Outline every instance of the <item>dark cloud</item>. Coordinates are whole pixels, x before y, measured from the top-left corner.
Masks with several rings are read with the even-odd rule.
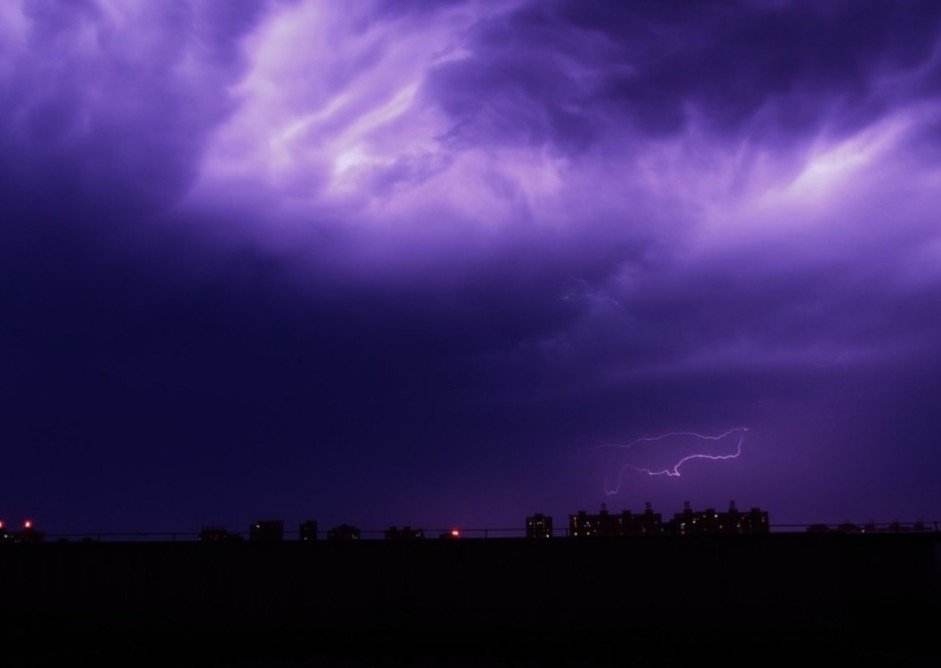
[[[3,171],[14,184],[5,194],[10,198],[21,198],[27,193],[39,199],[66,200],[100,208],[164,208],[181,196],[192,182],[207,133],[223,119],[230,106],[218,90],[231,82],[242,66],[237,46],[240,36],[254,25],[263,2],[244,2],[215,6],[185,3],[154,6],[98,3],[90,1],[73,3],[22,2],[21,15],[24,26],[1,54],[9,74],[0,80],[4,102],[0,109]]]
[[[431,80],[436,95],[470,141],[479,141],[481,124],[490,138],[548,142],[558,148],[582,148],[590,139],[606,140],[598,130],[599,123],[628,123],[644,135],[671,135],[686,129],[690,113],[702,116],[712,130],[729,134],[785,135],[791,139],[825,129],[831,132],[851,132],[892,109],[885,81],[917,72],[933,62],[941,18],[937,3],[872,3],[863,9],[852,3],[799,3],[782,8],[760,3],[702,3],[697,5],[661,3],[560,2],[526,5],[507,16],[483,20],[473,33],[474,58],[440,67]],[[922,95],[916,86],[893,94],[903,98]]]

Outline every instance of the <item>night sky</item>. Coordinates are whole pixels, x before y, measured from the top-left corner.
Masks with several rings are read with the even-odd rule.
[[[407,2],[4,0],[0,16],[0,519],[32,518],[48,532],[196,530],[209,522],[243,530],[254,518],[319,519],[322,524],[518,527],[529,512],[563,515],[579,509],[655,507],[761,505],[776,522],[938,519],[941,500],[941,10],[939,2]],[[740,457],[687,460],[678,476],[656,475],[691,454],[732,454],[743,435]]]

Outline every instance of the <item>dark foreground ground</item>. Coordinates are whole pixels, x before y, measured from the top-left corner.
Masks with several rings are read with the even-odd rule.
[[[717,660],[723,665],[790,665],[825,661],[833,665],[941,666],[941,535],[782,535],[724,538],[656,538],[532,543],[514,540],[395,543],[232,545],[170,544],[53,544],[0,546],[2,665],[89,665],[119,662],[126,665],[317,666],[537,666],[682,666]]]

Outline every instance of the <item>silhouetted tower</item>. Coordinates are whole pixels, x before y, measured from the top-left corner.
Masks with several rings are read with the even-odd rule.
[[[306,543],[312,543],[318,540],[318,523],[314,520],[306,520],[299,525],[299,541]]]
[[[538,513],[526,518],[526,537],[529,539],[548,539],[552,537],[553,533],[553,521],[551,517]]]
[[[652,506],[650,502],[646,502],[644,513],[638,517],[637,525],[640,534],[645,535],[659,535],[663,533],[663,529],[662,518],[660,514],[653,511]]]
[[[734,500],[731,500],[728,511],[720,516],[720,523],[719,532],[728,535],[735,535],[744,533],[744,518],[737,508]]]

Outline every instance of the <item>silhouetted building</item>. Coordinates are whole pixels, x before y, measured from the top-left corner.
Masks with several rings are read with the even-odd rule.
[[[529,539],[548,539],[552,537],[553,533],[553,522],[552,517],[538,513],[526,518],[526,537]]]
[[[689,501],[685,501],[683,509],[680,513],[675,514],[671,523],[671,532],[677,535],[695,535],[701,532],[698,525],[700,520],[700,514],[693,511]]]
[[[637,519],[630,510],[623,510],[618,518],[618,524],[620,529],[621,535],[628,536],[640,535]]]
[[[422,529],[414,529],[407,525],[401,528],[393,526],[388,528],[385,533],[386,540],[399,541],[419,540],[424,538],[424,533]]]
[[[280,520],[260,520],[255,522],[250,526],[249,535],[249,540],[254,543],[267,543],[282,542],[284,533],[284,523]]]
[[[644,513],[634,518],[635,525],[639,534],[648,536],[653,535],[660,535],[664,533],[664,528],[661,514],[653,512],[651,502],[646,502]]]
[[[327,533],[327,540],[331,542],[349,542],[359,540],[361,536],[360,530],[352,525],[343,524],[330,529]]]
[[[229,543],[242,541],[242,537],[227,530],[221,527],[209,526],[202,529],[199,534],[198,541],[204,543]]]
[[[635,516],[629,511],[624,511],[618,515],[611,514],[607,509],[606,505],[602,504],[601,511],[594,515],[581,511],[569,517],[569,535],[576,538],[595,537],[616,537],[632,535],[638,535],[657,534],[662,532],[660,515],[653,513],[649,503],[644,514]]]
[[[719,535],[723,525],[720,520],[720,516],[715,508],[708,508],[700,514],[700,523],[699,530],[704,535]]]
[[[640,536],[650,534],[656,534],[661,532],[660,521],[660,516],[651,512],[649,517],[644,514],[635,514],[630,510],[624,510],[617,516],[617,525],[618,535],[623,536]]]
[[[825,534],[830,533],[830,529],[828,525],[820,523],[815,523],[817,524],[812,524],[807,527],[806,532],[814,534]]]
[[[318,523],[314,520],[308,520],[301,523],[299,527],[299,540],[302,542],[309,543],[317,541],[318,537]]]
[[[745,533],[746,529],[745,519],[742,513],[738,510],[734,500],[730,500],[728,512],[720,514],[719,533],[723,535],[739,535]]]
[[[849,522],[845,522],[838,525],[836,531],[845,534],[856,534],[861,533],[861,528],[857,525]]]
[[[744,533],[751,534],[766,534],[770,533],[770,525],[768,512],[764,511],[757,507],[752,507],[744,517]]]
[[[756,507],[745,513],[740,512],[732,500],[727,512],[719,512],[713,508],[695,512],[687,500],[681,512],[675,514],[669,522],[664,525],[661,514],[653,512],[651,504],[647,501],[643,514],[634,514],[629,510],[624,510],[618,515],[611,515],[603,504],[599,514],[592,515],[582,511],[569,516],[569,535],[576,538],[626,536],[649,536],[667,533],[675,535],[735,535],[769,533],[768,513]]]
[[[684,503],[683,511],[676,514],[670,524],[671,532],[677,535],[738,535],[758,533],[766,533],[768,529],[767,513],[757,508],[753,508],[747,513],[743,513],[738,510],[733,499],[726,512],[719,512],[713,508],[708,508],[703,511],[694,511],[688,501]]]
[[[582,510],[569,517],[569,537],[580,538],[592,537],[597,535],[597,528],[594,520],[594,516],[588,515],[586,511]]]
[[[621,535],[621,530],[619,520],[617,516],[611,514],[607,509],[606,504],[602,504],[597,519],[597,523],[598,535],[602,537],[616,537]]]

